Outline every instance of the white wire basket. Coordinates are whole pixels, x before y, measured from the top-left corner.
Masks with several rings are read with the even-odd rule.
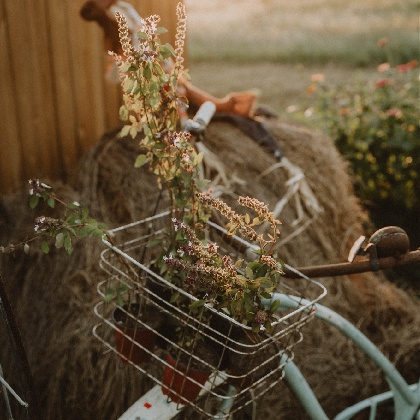
[[[250,327],[242,324],[222,312],[216,311],[211,305],[205,304],[206,322],[194,312],[182,310],[170,300],[175,294],[192,303],[198,299],[164,279],[152,269],[156,257],[154,248],[149,246],[169,223],[169,213],[167,212],[113,230],[114,240],[118,240],[118,246],[103,240],[107,247],[101,254],[100,264],[108,277],[98,285],[98,292],[104,299],[95,306],[95,313],[101,321],[92,329],[94,334],[109,349],[114,352],[125,362],[130,364],[161,386],[163,394],[171,401],[179,404],[180,409],[189,406],[205,417],[226,418],[257,399],[276,385],[282,377],[286,360],[293,360],[293,347],[302,340],[301,327],[313,318],[314,304],[326,295],[326,289],[320,283],[303,276],[294,280],[281,278],[276,291],[298,301],[298,309],[277,312],[269,334],[253,334]],[[252,258],[252,246],[239,237],[226,235],[226,230],[215,224],[209,222],[208,231],[210,239],[218,244],[221,253],[230,255],[232,260]],[[130,308],[116,300],[106,301],[110,291],[119,296],[126,302],[129,296],[141,296],[141,303],[132,301]],[[176,332],[181,328],[190,332],[182,345]],[[220,414],[220,404],[229,406],[229,414]],[[142,315],[135,315],[139,309]]]

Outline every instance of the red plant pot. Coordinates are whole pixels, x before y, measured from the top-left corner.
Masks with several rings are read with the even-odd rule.
[[[150,361],[151,357],[151,353],[148,353],[145,349],[150,351],[154,348],[156,340],[156,335],[154,331],[143,327],[140,325],[136,325],[132,326],[127,320],[127,315],[120,308],[116,308],[113,314],[113,319],[114,323],[117,328],[115,332],[115,345],[116,351],[122,355],[121,359],[126,362],[130,361],[137,365]]]
[[[187,404],[194,401],[203,387],[198,384],[204,385],[210,375],[211,371],[200,370],[193,368],[187,368],[182,362],[178,362],[169,354],[167,354],[166,361],[171,366],[165,366],[162,382],[162,390],[163,394],[168,396],[175,403]],[[199,383],[192,382],[191,379]],[[175,371],[176,368],[179,372]]]

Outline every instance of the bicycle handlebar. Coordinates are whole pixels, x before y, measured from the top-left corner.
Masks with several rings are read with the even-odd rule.
[[[207,101],[202,104],[197,112],[193,118],[188,120],[187,121],[183,128],[184,131],[190,132],[195,134],[199,134],[203,133],[213,116],[216,110],[216,107],[214,103],[210,101]]]
[[[295,269],[309,277],[320,277],[339,276],[359,273],[371,271],[377,271],[414,263],[420,262],[420,248],[410,252],[410,242],[408,236],[404,230],[397,226],[387,226],[376,231],[369,239],[364,247],[365,235],[356,240],[350,251],[348,261],[350,262],[297,268]],[[285,276],[291,278],[298,278],[297,274],[285,267]],[[369,258],[361,260],[354,260],[356,256],[366,256],[367,254]]]
[[[371,271],[378,271],[373,268],[371,259],[363,259],[363,260],[351,262],[332,264],[318,266],[298,267],[296,270],[311,278],[338,276],[360,273]],[[420,249],[398,256],[393,256],[383,257],[378,259],[379,264],[377,269],[381,270],[410,264],[420,262]],[[286,278],[298,278],[300,276],[294,272],[285,268],[284,270]]]

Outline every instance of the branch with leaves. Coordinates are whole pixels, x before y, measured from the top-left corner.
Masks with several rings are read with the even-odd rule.
[[[63,213],[59,218],[55,218],[44,216],[39,216],[35,219],[34,232],[33,236],[18,243],[0,247],[0,253],[11,253],[19,249],[23,249],[27,253],[29,252],[31,243],[39,242],[41,249],[44,253],[48,253],[52,244],[58,249],[64,248],[67,253],[71,254],[73,250],[73,240],[79,237],[109,237],[106,225],[90,217],[88,210],[75,201],[71,203],[66,203],[54,194],[52,187],[35,179],[29,180],[30,188],[29,192],[30,196],[29,203],[30,208],[33,209],[41,202],[45,202],[51,208],[55,208],[57,204],[63,207]]]

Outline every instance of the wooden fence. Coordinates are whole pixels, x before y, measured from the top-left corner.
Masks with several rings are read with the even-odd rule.
[[[104,132],[119,125],[118,110],[121,100],[120,87],[106,80],[104,74],[106,55],[103,49],[103,33],[96,23],[83,21],[79,13],[85,0],[0,0],[0,193],[10,192],[26,183],[29,178],[56,179],[66,180],[83,152],[96,143]],[[168,29],[166,42],[173,42],[176,26],[176,5],[180,0],[126,0],[134,6],[142,16],[158,13],[161,17],[161,25]]]

